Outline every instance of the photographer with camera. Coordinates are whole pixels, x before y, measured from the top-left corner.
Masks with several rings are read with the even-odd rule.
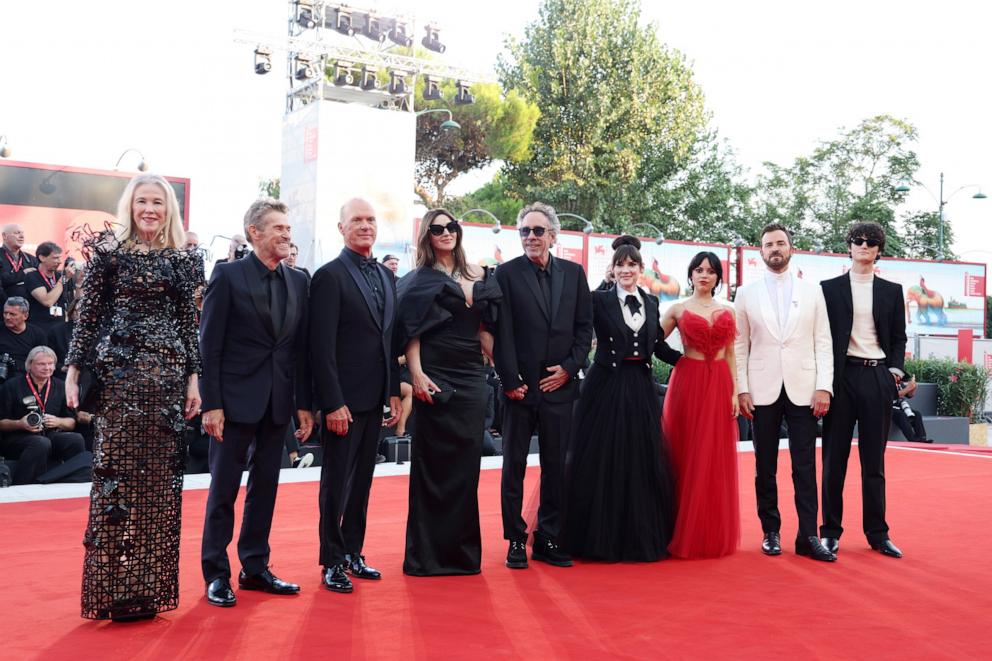
[[[215,261],[215,266],[222,263],[227,263],[236,261],[245,257],[252,252],[251,247],[248,243],[244,235],[236,234],[230,240],[229,249],[227,257],[219,259]]]
[[[32,322],[47,333],[51,328],[65,322],[65,309],[72,298],[72,291],[74,286],[75,264],[67,260],[62,271],[58,270],[62,262],[63,249],[53,242],[41,242],[36,251],[39,263],[38,270],[25,275],[25,287],[29,293],[30,315]]]
[[[34,347],[46,344],[46,335],[44,331],[32,324],[28,324],[29,312],[29,302],[21,296],[12,296],[4,303],[3,314],[4,325],[0,330],[0,383],[17,374],[23,374],[24,365],[28,354]]]
[[[4,226],[2,230],[2,238],[3,244],[0,248],[0,282],[7,297],[22,296],[27,296],[27,291],[24,286],[25,276],[38,268],[38,261],[36,257],[21,250],[25,240],[25,235],[23,226],[13,223]]]
[[[63,462],[83,452],[85,447],[83,437],[74,431],[76,421],[66,403],[64,382],[53,376],[56,360],[55,352],[47,346],[37,346],[29,351],[25,364],[27,375],[10,378],[0,389],[0,430],[3,434],[0,444],[0,453],[5,457],[19,460],[13,475],[13,484],[32,484],[46,471],[49,461]]]

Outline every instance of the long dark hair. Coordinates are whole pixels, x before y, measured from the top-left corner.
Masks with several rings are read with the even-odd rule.
[[[429,227],[440,216],[446,216],[452,220],[456,220],[453,214],[442,208],[428,210],[422,219],[418,234],[416,267],[433,267],[436,262],[436,256],[431,245]],[[463,233],[460,224],[456,233],[456,242],[452,253],[455,271],[461,273],[463,277],[471,278],[467,268],[468,262],[462,245]]]
[[[722,263],[717,255],[712,252],[707,251],[703,251],[696,254],[691,260],[687,270],[688,283],[690,291],[694,290],[692,282],[692,274],[695,269],[701,265],[703,261],[708,261],[716,274],[717,278],[716,283],[711,291],[711,295],[716,292],[722,283],[723,279]]]

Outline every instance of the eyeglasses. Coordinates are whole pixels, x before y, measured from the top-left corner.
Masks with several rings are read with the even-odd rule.
[[[453,220],[444,225],[432,224],[429,227],[429,232],[434,236],[440,237],[446,230],[453,235],[460,231],[460,224],[456,221]]]
[[[519,233],[522,237],[526,238],[533,232],[534,236],[539,238],[543,236],[546,232],[547,228],[541,226],[535,227],[531,227],[523,226],[518,228]]]
[[[858,237],[850,239],[853,245],[860,246],[867,244],[867,246],[872,248],[880,246],[880,242],[874,239],[870,239],[863,237]]]

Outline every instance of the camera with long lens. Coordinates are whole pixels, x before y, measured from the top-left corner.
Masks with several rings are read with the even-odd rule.
[[[15,362],[12,358],[9,353],[2,353],[0,356],[0,382],[7,380],[11,373],[15,367]]]
[[[36,399],[33,395],[22,398],[22,401],[28,412],[25,417],[25,422],[32,428],[38,428],[42,427],[43,417]]]
[[[252,250],[251,245],[247,244],[242,244],[236,247],[234,253],[234,260],[239,260],[244,258],[251,254]]]

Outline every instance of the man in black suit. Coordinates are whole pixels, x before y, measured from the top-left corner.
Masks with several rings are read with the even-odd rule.
[[[234,507],[243,472],[248,465],[249,473],[242,526],[238,541],[238,553],[242,567],[238,580],[240,588],[279,594],[297,594],[300,586],[277,579],[268,568],[270,551],[268,541],[277,489],[285,435],[295,410],[300,422],[299,439],[306,440],[312,427],[310,374],[308,364],[308,315],[306,275],[280,264],[289,252],[290,230],[286,205],[270,198],[254,202],[245,215],[245,232],[255,251],[246,258],[216,265],[205,294],[200,333],[203,373],[200,383],[203,427],[212,438],[209,450],[211,481],[206,510],[201,559],[208,603],[218,606],[235,606],[236,598],[231,586],[227,547],[233,537]]]
[[[528,567],[526,551],[527,529],[521,514],[526,463],[532,432],[538,431],[541,470],[540,503],[532,553],[534,559],[558,566],[571,566],[571,559],[559,546],[564,504],[563,476],[566,447],[570,436],[573,402],[578,396],[577,372],[586,365],[592,337],[592,299],[582,266],[553,256],[550,252],[561,226],[552,206],[537,202],[524,207],[518,215],[517,224],[525,254],[497,267],[496,276],[503,294],[495,345],[495,362],[507,399],[503,421],[503,464],[501,498],[504,536],[510,543],[506,563],[511,569]]]
[[[316,271],[312,279],[310,334],[316,406],[321,412],[321,434],[324,450],[320,487],[320,561],[324,586],[334,592],[351,592],[354,588],[346,572],[355,578],[380,580],[380,572],[366,564],[363,553],[369,494],[375,465],[379,435],[383,422],[383,407],[388,403],[391,417],[384,424],[390,427],[398,418],[400,407],[398,371],[390,349],[395,311],[395,285],[391,272],[371,255],[377,234],[375,210],[366,200],[355,198],[343,205],[338,226],[346,244],[339,256]]]
[[[891,420],[890,407],[902,378],[906,343],[904,299],[901,285],[874,276],[874,265],[885,246],[885,232],[877,223],[857,223],[848,232],[847,239],[853,263],[848,273],[821,283],[829,317],[834,361],[834,401],[824,421],[822,498],[823,524],[820,529],[823,544],[831,553],[837,553],[842,532],[843,491],[854,426],[858,425],[859,454],[862,478],[863,527],[871,548],[891,557],[902,557],[902,552],[890,541],[885,516],[884,454]]]

